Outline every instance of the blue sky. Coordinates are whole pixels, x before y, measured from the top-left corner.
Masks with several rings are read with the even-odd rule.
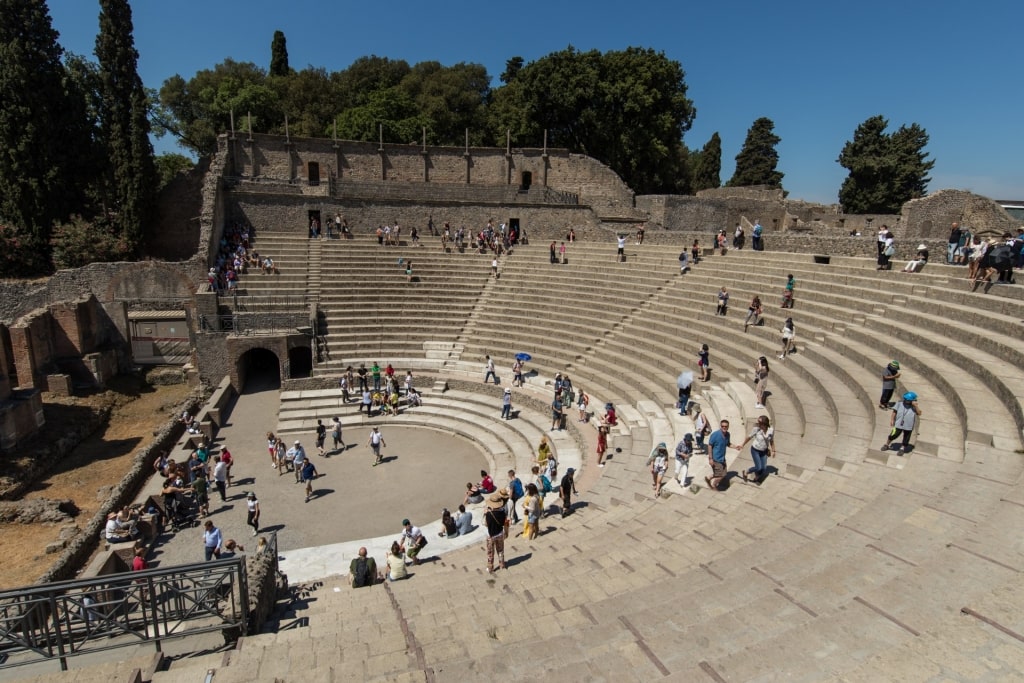
[[[528,62],[570,45],[582,50],[615,50],[633,46],[653,48],[682,63],[697,117],[684,142],[697,149],[717,130],[723,139],[723,181],[729,179],[748,128],[757,117],[766,116],[775,122],[783,183],[792,198],[833,203],[846,173],[834,160],[859,123],[878,113],[888,118],[891,129],[916,121],[930,134],[929,153],[936,162],[929,191],[957,187],[1000,199],[1024,199],[1024,84],[1024,2],[1004,0],[961,2],[784,0],[776,3],[719,0],[692,7],[690,3],[652,0],[626,2],[562,0],[494,3],[447,0],[432,3],[395,0],[386,3],[319,0],[225,2],[221,0],[137,0],[132,3],[140,74],[147,86],[157,88],[175,72],[186,78],[227,58],[268,66],[273,30],[285,31],[291,67],[321,66],[330,71],[343,69],[358,57],[371,54],[409,61],[472,62],[485,65],[495,87],[507,59],[518,54]],[[51,14],[64,49],[91,57],[98,25],[98,2],[91,0],[48,0]],[[157,142],[157,151],[177,150],[168,138]]]

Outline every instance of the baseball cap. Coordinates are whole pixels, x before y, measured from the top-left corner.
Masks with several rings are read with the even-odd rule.
[[[407,519],[403,519],[402,524],[402,526],[406,526],[410,525],[410,520],[406,518]]]

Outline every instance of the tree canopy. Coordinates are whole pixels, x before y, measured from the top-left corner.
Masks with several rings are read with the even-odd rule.
[[[866,120],[857,127],[852,140],[845,143],[837,161],[850,172],[839,190],[839,198],[844,210],[849,213],[898,213],[906,201],[925,196],[930,179],[927,175],[935,164],[924,150],[929,138],[925,130],[916,123],[901,127],[890,134],[885,132],[889,122],[882,116],[876,115]]]
[[[284,33],[280,30],[276,30],[273,35],[271,47],[270,76],[287,76],[290,72],[286,40]]]
[[[763,185],[780,188],[784,174],[776,169],[779,158],[776,146],[782,139],[774,133],[774,124],[771,119],[763,117],[755,120],[748,132],[743,146],[736,157],[736,167],[733,177],[728,181],[727,186],[740,186]]]

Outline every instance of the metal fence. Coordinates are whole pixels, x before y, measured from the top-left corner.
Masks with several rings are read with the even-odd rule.
[[[0,669],[58,659],[62,670],[67,670],[70,657],[152,642],[160,652],[162,641],[209,632],[222,632],[227,640],[233,640],[246,633],[249,617],[248,590],[244,556],[215,561],[52,583],[0,593]],[[276,537],[271,551],[276,555]]]

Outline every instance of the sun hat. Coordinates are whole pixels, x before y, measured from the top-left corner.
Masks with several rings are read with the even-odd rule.
[[[917,248],[919,250],[926,250],[927,248],[927,246],[926,245],[922,243],[923,244],[919,244]]]
[[[294,445],[301,445],[300,441],[299,440],[295,440],[293,444]]]
[[[566,474],[569,475],[573,474],[575,471],[575,469],[573,468],[569,468],[566,470]]]
[[[255,493],[250,491],[250,492],[247,493],[246,497],[255,499],[256,498],[256,494]]]
[[[687,433],[686,435],[685,433],[683,440],[688,443],[693,441],[693,436],[691,433]]]
[[[489,509],[499,509],[504,507],[509,497],[508,493],[506,489],[502,489],[491,494],[486,501],[486,507]]]
[[[506,387],[504,391],[504,393],[508,394],[511,393],[511,388]]]
[[[900,367],[900,363],[896,360],[895,359],[893,360],[888,364],[897,369]]]

